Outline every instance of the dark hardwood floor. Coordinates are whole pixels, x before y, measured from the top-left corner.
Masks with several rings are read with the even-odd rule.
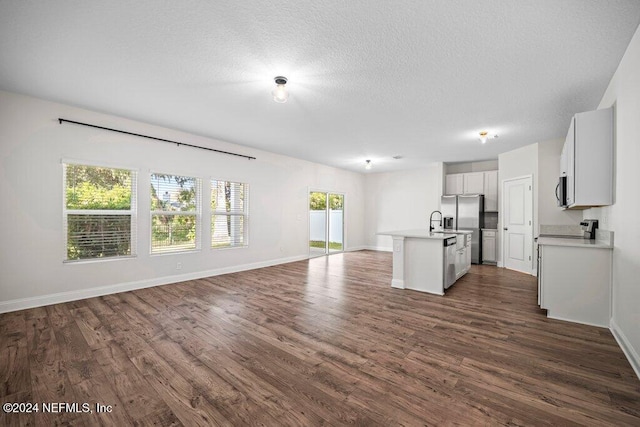
[[[547,319],[536,303],[536,278],[491,266],[475,266],[442,297],[391,288],[391,253],[360,251],[255,270],[0,315],[0,401],[5,402],[71,402],[112,405],[111,413],[0,413],[0,425],[186,425],[408,425],[640,425],[640,383],[608,330]]]

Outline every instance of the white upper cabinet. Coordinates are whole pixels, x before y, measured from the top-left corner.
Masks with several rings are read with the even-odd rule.
[[[484,172],[476,172],[472,173],[463,173],[463,182],[464,180],[463,188],[464,194],[484,194]]]
[[[498,211],[498,170],[484,172],[484,190],[483,194],[485,195],[484,202],[485,211],[488,212],[494,211]]]
[[[564,177],[567,176],[568,164],[568,157],[567,153],[568,151],[566,141],[565,139],[565,143],[563,146],[560,159],[560,177]],[[571,135],[573,131],[570,129],[569,133],[571,133]]]
[[[567,202],[568,208],[584,208],[599,206],[611,205],[613,201],[613,112],[612,108],[576,114],[572,119],[560,161],[561,171],[566,167],[567,185]]]
[[[447,174],[445,181],[445,195],[458,195],[463,194],[463,174]]]
[[[494,171],[448,174],[445,177],[445,195],[482,194],[485,196],[484,202],[485,211],[492,212],[498,211],[498,170],[492,170]]]

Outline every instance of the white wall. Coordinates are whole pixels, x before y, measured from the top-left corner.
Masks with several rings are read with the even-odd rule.
[[[445,174],[477,172],[497,170],[499,166],[497,158],[496,160],[490,160],[478,162],[454,163],[449,163],[445,164]]]
[[[345,193],[345,221],[346,249],[364,246],[364,175],[265,152],[169,129],[6,92],[0,93],[0,196],[3,207],[3,219],[0,223],[0,233],[5,241],[0,250],[0,312],[65,300],[75,299],[132,288],[153,285],[308,257],[308,187]],[[200,252],[150,256],[149,251],[149,173],[155,171],[246,182],[250,185],[249,248],[212,250],[205,244]],[[97,262],[63,263],[62,174],[62,158],[139,169],[138,255],[134,258]],[[58,125],[59,117],[255,156],[257,160],[250,160],[69,124]],[[203,231],[203,242],[209,242],[208,233]],[[203,229],[208,230],[209,219],[205,217]],[[177,262],[182,264],[182,270],[176,270]]]
[[[634,36],[598,107],[605,108],[615,105],[615,181],[614,204],[608,207],[588,209],[583,212],[583,218],[595,218],[600,220],[600,228],[615,231],[615,244],[613,258],[613,307],[612,328],[640,378],[640,222],[638,218],[640,209],[640,28]]]
[[[578,225],[582,218],[582,211],[568,210],[563,210],[557,206],[557,200],[555,196],[555,191],[560,173],[560,157],[565,138],[563,138],[538,143],[538,223],[545,225]],[[534,235],[538,236],[538,227],[534,231]],[[567,129],[569,125],[567,122]]]
[[[532,175],[533,190],[533,228],[535,236],[538,226],[538,144],[536,143],[508,152],[499,155],[499,177],[498,192],[499,208],[500,214],[498,220],[498,236],[497,241],[498,265],[502,265],[502,218],[503,210],[501,205],[502,201],[502,191],[503,181],[514,178]],[[531,270],[533,271],[535,267],[534,256],[532,256]]]
[[[433,163],[421,169],[388,173],[381,173],[367,174],[365,182],[365,235],[366,245],[372,249],[391,250],[392,246],[392,239],[388,236],[376,236],[377,232],[418,228],[425,229],[429,227],[429,217],[431,212],[440,208],[440,198],[442,194],[443,163]]]

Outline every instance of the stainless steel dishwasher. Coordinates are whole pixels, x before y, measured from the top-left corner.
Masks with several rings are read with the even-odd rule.
[[[444,289],[449,288],[456,280],[456,242],[457,238],[455,236],[444,239],[443,243],[444,247],[444,264],[443,269],[444,273],[443,277],[444,283]]]

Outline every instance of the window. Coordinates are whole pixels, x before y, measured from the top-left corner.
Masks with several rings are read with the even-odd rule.
[[[164,253],[200,249],[198,234],[200,229],[200,201],[201,187],[199,178],[153,173],[151,177],[151,253]]]
[[[64,221],[66,260],[71,261],[136,255],[136,205],[137,175],[136,171],[67,163],[63,163],[63,180],[65,189],[63,197],[63,213]]]
[[[211,180],[211,207],[212,211],[211,226],[211,244],[212,248],[247,246],[247,212],[248,184],[217,180]]]

